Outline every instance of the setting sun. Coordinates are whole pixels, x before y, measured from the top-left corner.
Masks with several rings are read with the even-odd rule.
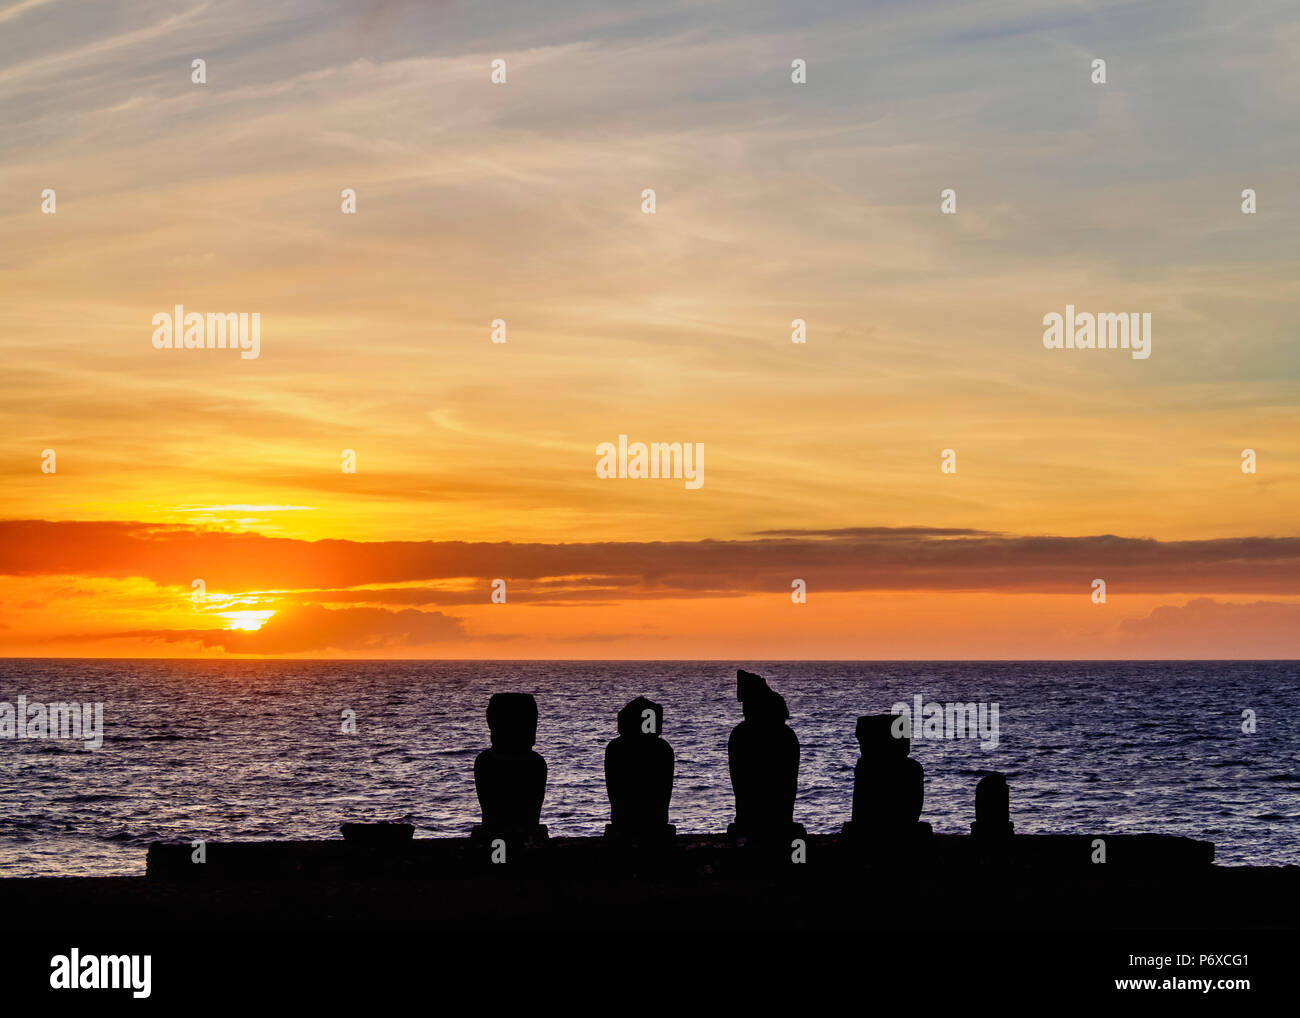
[[[228,623],[225,628],[229,630],[240,630],[252,632],[258,631],[269,618],[275,614],[274,610],[242,610],[220,613],[222,617],[227,619]]]

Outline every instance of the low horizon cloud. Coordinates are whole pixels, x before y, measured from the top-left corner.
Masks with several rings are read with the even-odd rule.
[[[831,613],[806,616],[841,646],[894,646],[886,632],[854,625],[851,600],[911,597],[950,599],[910,609],[912,625],[924,627],[926,618],[954,646],[967,638],[991,642],[993,633],[970,637],[993,620],[1008,651],[1037,656],[1021,638],[1056,639],[1068,655],[1091,638],[1097,651],[1119,656],[1300,657],[1300,604],[1264,598],[1300,595],[1300,537],[1243,537],[1174,542],[1106,535],[1083,537],[1008,534],[968,528],[884,527],[762,531],[744,540],[560,543],[304,540],[169,524],[0,520],[0,576],[52,579],[44,600],[28,597],[24,609],[54,612],[48,603],[70,598],[88,606],[92,626],[31,636],[26,646],[110,645],[122,641],[234,654],[390,654],[421,648],[469,650],[546,634],[542,647],[659,639],[663,628],[636,627],[637,605],[657,618],[675,602],[716,601],[707,610],[721,640],[755,641],[750,605],[789,606],[792,580],[800,578]],[[95,615],[95,585],[127,583],[146,580],[135,619],[161,611],[166,626],[119,625]],[[1093,579],[1105,579],[1109,596],[1124,607],[1064,624],[1044,600],[1029,615],[997,598],[1035,593],[1075,607],[1088,604]],[[510,604],[568,610],[551,625],[531,618],[532,634],[496,629],[496,623],[518,624],[523,617],[485,614],[493,580],[506,579]],[[195,628],[182,613],[194,579],[202,578],[210,601],[201,606],[213,628]],[[256,630],[216,624],[256,609],[271,609]],[[1186,603],[1160,604],[1159,598],[1190,596]],[[809,640],[815,647],[818,630],[797,627]]]
[[[0,520],[0,576],[60,575],[147,579],[161,586],[185,586],[201,576],[210,589],[226,591],[328,589],[473,578],[528,580],[579,576],[610,591],[709,592],[785,590],[796,576],[823,591],[916,590],[1064,593],[1087,588],[1094,578],[1104,578],[1110,589],[1145,593],[1300,594],[1300,537],[1246,537],[1172,541],[1109,535],[1065,537],[917,527],[790,531],[750,539],[647,542],[518,542],[306,540],[137,522],[56,522],[44,520]]]

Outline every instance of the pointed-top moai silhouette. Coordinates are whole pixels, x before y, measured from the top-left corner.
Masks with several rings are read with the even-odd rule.
[[[476,757],[474,767],[475,785],[484,820],[473,828],[472,836],[520,841],[545,838],[547,834],[545,826],[540,824],[540,813],[547,784],[547,767],[544,758],[533,751],[538,717],[537,703],[530,693],[498,693],[491,696],[487,709],[487,720],[491,733],[491,746]]]
[[[797,735],[785,724],[790,715],[784,699],[769,687],[762,676],[739,670],[737,696],[742,705],[744,720],[733,729],[728,740],[729,769],[736,803],[736,819],[728,828],[729,836],[778,841],[804,836],[804,829],[792,821],[797,788],[800,748]]]
[[[1009,816],[1009,787],[1004,774],[993,772],[981,778],[976,787],[976,819],[971,825],[971,835],[984,839],[1005,839],[1012,835],[1014,827]]]
[[[663,707],[640,695],[622,708],[617,715],[618,736],[607,744],[605,755],[605,778],[611,810],[611,822],[606,828],[606,835],[638,842],[668,841],[675,836],[675,828],[668,821],[674,774],[674,754],[670,744],[662,737]]]
[[[851,822],[843,826],[843,833],[856,840],[882,847],[931,833],[930,825],[919,821],[924,799],[924,770],[921,764],[910,757],[910,729],[906,715],[882,714],[858,717],[855,735],[860,747],[860,757],[854,769],[854,789]]]

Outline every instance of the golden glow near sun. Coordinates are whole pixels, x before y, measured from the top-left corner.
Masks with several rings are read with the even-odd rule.
[[[241,610],[218,613],[229,621],[225,628],[231,630],[258,631],[267,620],[275,614],[274,610]]]

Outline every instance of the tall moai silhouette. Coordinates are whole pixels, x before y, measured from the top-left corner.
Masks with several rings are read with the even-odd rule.
[[[803,828],[792,821],[797,788],[800,750],[798,738],[785,723],[790,716],[784,698],[768,687],[766,680],[758,675],[740,669],[737,674],[737,697],[742,706],[744,718],[731,732],[728,742],[729,769],[736,803],[736,818],[728,829],[729,836],[765,839],[785,839],[803,834]]]
[[[983,840],[1004,839],[1012,835],[1014,828],[1009,815],[1009,786],[1004,774],[993,772],[981,778],[976,787],[976,819],[971,825],[971,834]]]
[[[491,736],[491,747],[477,755],[474,766],[475,785],[482,812],[482,823],[475,826],[472,835],[478,837],[501,837],[509,841],[546,837],[546,827],[540,824],[540,814],[547,783],[547,766],[543,757],[534,751],[538,714],[536,701],[530,693],[498,693],[491,696],[486,713]]]
[[[674,754],[670,744],[662,737],[663,706],[640,695],[622,708],[617,715],[618,736],[608,743],[605,752],[605,777],[611,812],[611,822],[606,828],[606,836],[641,842],[667,840],[675,836],[675,829],[668,821],[675,766]]]
[[[919,821],[924,799],[924,770],[921,764],[910,757],[910,728],[906,715],[880,714],[858,717],[855,733],[860,749],[860,756],[855,766],[851,822],[843,826],[843,833],[855,839],[882,845],[930,833],[930,825]]]

